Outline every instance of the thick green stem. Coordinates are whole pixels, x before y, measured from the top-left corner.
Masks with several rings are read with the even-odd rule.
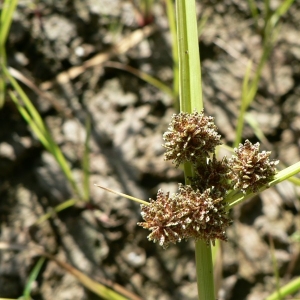
[[[198,36],[196,15],[195,0],[178,0],[176,3],[177,35],[179,60],[179,83],[180,111],[191,113],[195,110],[200,111],[203,109],[202,91],[199,48],[198,43]]]
[[[196,258],[197,279],[198,283],[198,299],[210,299],[215,300],[214,287],[214,281],[213,270],[212,255],[211,246],[206,245],[205,241],[199,240],[195,242]]]
[[[179,60],[179,89],[180,111],[190,113],[194,111],[202,112],[203,106],[201,80],[200,61],[197,26],[195,3],[195,0],[176,0],[176,7],[177,31],[178,39],[177,37]],[[204,242],[200,240],[196,242],[195,253],[196,251],[196,266],[198,290],[198,300],[215,300],[214,293],[213,268],[211,248]],[[188,177],[193,175],[193,169],[190,163],[184,165],[186,184],[189,184]]]

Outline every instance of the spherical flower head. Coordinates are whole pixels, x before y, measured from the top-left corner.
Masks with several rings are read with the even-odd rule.
[[[269,182],[273,177],[276,173],[276,166],[279,161],[277,160],[269,160],[270,152],[263,151],[259,152],[260,143],[253,144],[247,139],[244,144],[240,144],[239,147],[234,149],[235,154],[229,161],[229,165],[231,169],[231,178],[234,185],[234,189],[239,189],[245,193],[248,191],[257,192],[261,187]]]
[[[184,214],[184,210],[181,204],[169,197],[169,193],[165,194],[160,189],[157,194],[157,201],[150,199],[149,205],[141,205],[141,214],[145,222],[140,222],[136,224],[146,229],[148,229],[152,232],[148,235],[148,241],[159,242],[160,247],[161,245],[164,249],[168,247],[170,243],[176,244],[176,242],[180,242],[182,239],[182,228],[180,224],[180,220],[183,214]]]
[[[166,147],[165,160],[172,160],[176,165],[178,167],[180,163],[187,162],[195,163],[200,159],[204,157],[209,157],[209,154],[214,152],[217,145],[220,145],[220,136],[217,132],[217,128],[213,121],[213,117],[209,116],[204,116],[203,111],[201,113],[195,112],[191,114],[182,112],[178,114],[174,114],[168,128],[168,131],[164,133],[163,138],[166,143],[162,146]]]
[[[198,190],[194,190],[190,185],[179,185],[179,192],[176,197],[180,197],[185,204],[185,209],[189,212],[183,216],[181,223],[185,228],[185,238],[203,239],[208,245],[211,241],[214,245],[216,239],[227,241],[226,230],[232,223],[226,208],[226,204],[222,197],[218,197],[213,188],[207,189],[202,193]]]
[[[217,239],[226,240],[225,230],[232,223],[225,208],[226,206],[222,197],[218,198],[212,189],[208,189],[202,193],[199,190],[195,191],[191,186],[179,184],[179,192],[170,197],[168,193],[165,196],[160,189],[158,192],[156,201],[151,200],[149,205],[141,205],[142,216],[145,221],[137,224],[151,231],[147,238],[159,243],[163,248],[167,248],[169,244],[179,242],[184,239],[192,238],[196,239],[203,239],[208,243],[213,242]]]
[[[214,193],[218,193],[218,196],[223,197],[227,194],[225,193],[233,188],[230,179],[230,169],[228,165],[228,161],[226,157],[219,161],[217,160],[214,154],[213,157],[202,162],[197,164],[195,168],[195,177],[190,178],[193,189],[198,189],[202,192],[209,188],[214,187]]]

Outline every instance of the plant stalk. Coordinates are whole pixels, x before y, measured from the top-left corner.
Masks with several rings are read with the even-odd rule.
[[[198,299],[202,300],[207,299],[215,300],[214,282],[213,267],[212,253],[211,246],[206,245],[205,241],[199,240],[195,242],[196,266],[197,273],[198,291]]]
[[[176,0],[176,7],[177,31],[177,36],[179,63],[179,91],[180,111],[190,113],[196,111],[200,112],[203,108],[200,61],[196,13],[195,0]],[[205,242],[200,240],[195,243],[196,270],[197,274],[198,298],[200,300],[215,300],[214,291],[213,268],[211,246],[207,246]],[[189,177],[193,175],[193,169],[191,163],[186,163],[184,166],[185,178],[186,184],[189,184]]]

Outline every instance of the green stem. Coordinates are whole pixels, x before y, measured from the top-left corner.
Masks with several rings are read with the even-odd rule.
[[[172,46],[173,68],[173,89],[174,105],[177,112],[179,112],[179,66],[178,59],[177,38],[176,25],[175,8],[173,0],[165,0],[167,9],[167,13],[172,41]]]
[[[191,113],[195,110],[200,111],[203,109],[202,91],[201,81],[200,60],[198,41],[198,36],[196,15],[195,2],[194,0],[176,0],[176,11],[178,43],[179,65],[179,83],[180,111]]]
[[[215,300],[214,290],[213,265],[212,256],[211,245],[208,246],[203,240],[199,240],[195,242],[196,258],[196,267],[197,271],[198,289],[198,299],[210,299]],[[201,286],[199,286],[199,282],[201,282]]]
[[[197,26],[195,3],[195,0],[176,0],[177,37],[179,60],[179,89],[180,111],[191,113],[195,111],[201,112],[203,108],[200,61]],[[195,242],[196,265],[198,292],[198,300],[215,300],[214,291],[213,269],[211,247],[201,240]],[[189,183],[188,177],[193,174],[193,169],[191,164],[188,163],[184,165],[186,184]]]

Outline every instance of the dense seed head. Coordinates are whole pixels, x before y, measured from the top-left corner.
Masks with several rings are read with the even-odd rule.
[[[196,163],[200,159],[204,157],[209,157],[209,154],[214,152],[216,146],[221,144],[220,141],[220,136],[217,132],[217,128],[213,121],[213,117],[208,116],[204,116],[203,112],[200,113],[196,112],[190,114],[182,112],[173,116],[167,132],[164,133],[163,138],[165,142],[164,146],[166,149],[165,156],[165,160],[172,160],[177,166],[181,163],[188,162]]]
[[[179,184],[179,192],[170,197],[168,193],[165,196],[160,189],[158,192],[156,201],[151,200],[149,205],[141,205],[142,216],[145,221],[137,224],[151,231],[147,238],[159,243],[163,248],[167,248],[169,244],[179,242],[184,239],[192,238],[196,239],[203,239],[208,243],[213,242],[217,239],[226,240],[225,230],[232,223],[225,208],[225,204],[222,197],[218,198],[212,190],[207,188],[202,194],[199,190],[195,191],[191,186]]]
[[[234,149],[235,154],[229,161],[229,165],[231,169],[231,179],[234,185],[234,189],[240,189],[245,193],[246,191],[257,192],[262,186],[270,181],[276,173],[276,166],[279,161],[275,160],[270,160],[269,157],[271,153],[265,151],[259,152],[259,143],[253,144],[247,139],[244,144],[240,144],[239,147]]]

